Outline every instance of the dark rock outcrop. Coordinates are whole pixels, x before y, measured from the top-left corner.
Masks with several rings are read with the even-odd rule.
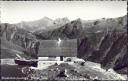
[[[101,42],[99,43],[99,47],[95,48],[97,46],[95,46],[88,40],[90,39],[86,37],[80,40],[78,40],[78,55],[76,55],[80,58],[83,58],[85,60],[91,61],[93,62],[100,63],[102,67],[106,69],[113,68],[117,71],[122,69],[126,69],[128,67],[127,63],[128,65],[128,61],[127,58],[128,60],[127,47],[128,43],[127,42],[127,33],[125,32],[118,32],[114,31],[116,32],[112,31],[114,32],[110,32],[102,37],[101,38]],[[126,71],[125,72],[126,74]]]

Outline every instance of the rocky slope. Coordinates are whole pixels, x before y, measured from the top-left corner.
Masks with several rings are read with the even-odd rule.
[[[18,28],[16,25],[10,24],[4,23],[6,24],[1,24],[0,27],[0,31],[1,31],[0,35],[1,41],[1,47],[2,51],[1,49],[2,53],[1,53],[4,59],[4,57],[9,58],[11,57],[7,56],[10,54],[8,53],[15,54],[17,53],[13,51],[17,51],[23,54],[29,55],[28,56],[28,57],[30,56],[35,57],[37,53],[36,54],[35,48],[37,48],[37,42],[39,41],[37,41],[35,36],[33,35],[32,34],[32,33],[27,31],[23,29]],[[13,58],[15,58],[14,56]],[[11,52],[12,51],[14,52]]]
[[[127,49],[127,29],[126,31],[127,25],[127,19],[126,21],[127,16],[123,16],[125,17],[122,17],[112,20],[117,23],[113,24],[112,24],[112,27],[108,28],[110,27],[107,26],[114,22],[107,23],[109,24],[101,27],[105,28],[105,29],[100,28],[100,31],[102,32],[93,32],[89,35],[84,38],[80,39],[79,38],[78,45],[78,57],[94,62],[100,63],[102,67],[107,69],[112,68],[118,72],[120,71],[118,70],[121,70],[120,72],[125,73],[127,73],[128,62],[127,58],[128,59],[127,51],[126,47]],[[109,20],[108,18],[106,21]],[[101,20],[100,22],[102,23]],[[105,26],[106,26],[106,28],[104,27]],[[100,27],[99,25],[98,27]],[[121,69],[125,69],[123,70]]]

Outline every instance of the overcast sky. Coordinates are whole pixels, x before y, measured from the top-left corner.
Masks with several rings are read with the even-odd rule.
[[[53,19],[66,17],[72,20],[79,18],[86,20],[90,20],[103,18],[111,18],[118,17],[126,15],[127,11],[127,2],[125,1],[7,1],[9,2],[3,1],[5,2],[1,2],[1,22],[4,23],[17,23],[23,21],[31,21],[40,19],[44,17],[45,16],[50,18]]]

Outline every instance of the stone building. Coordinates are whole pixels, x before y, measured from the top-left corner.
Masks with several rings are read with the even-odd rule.
[[[60,62],[64,61],[66,57],[76,57],[77,55],[77,40],[76,39],[68,40],[64,40],[58,39],[60,40],[41,40],[40,43],[38,51],[38,56],[37,54],[38,58],[38,64],[44,63],[44,61],[46,61],[52,63],[49,61],[53,61],[51,62],[53,63],[57,61],[61,61]]]

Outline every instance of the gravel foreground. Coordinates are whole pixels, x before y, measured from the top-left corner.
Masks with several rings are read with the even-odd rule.
[[[34,70],[36,69],[32,69],[30,73],[29,71],[28,78],[28,79],[33,80],[127,80],[127,76],[122,75],[117,73],[112,70],[111,69],[107,71],[103,69],[102,69],[94,63],[92,63],[86,62],[88,63],[84,63],[84,65],[81,65],[77,63],[62,63],[58,65],[57,63],[53,65],[48,67],[48,68],[40,70],[38,69]]]

